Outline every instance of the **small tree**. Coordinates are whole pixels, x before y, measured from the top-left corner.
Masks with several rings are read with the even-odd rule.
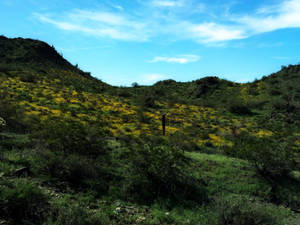
[[[294,154],[292,149],[287,142],[279,142],[275,140],[267,139],[258,141],[258,149],[257,147],[250,153],[250,157],[249,159],[253,164],[258,172],[263,175],[273,178],[284,176],[289,173],[293,169],[294,165]]]
[[[293,150],[289,143],[276,137],[271,137],[259,138],[251,136],[244,135],[239,138],[235,143],[233,152],[232,154],[239,157],[249,160],[255,168],[258,173],[265,178],[270,179],[276,179],[285,175],[292,171],[295,165],[295,159]]]
[[[140,86],[139,85],[137,82],[133,82],[131,86],[135,88]]]
[[[162,146],[155,146],[146,144],[143,146],[138,146],[131,151],[130,162],[126,177],[127,177],[124,188],[127,193],[126,196],[132,196],[132,195],[141,201],[152,201],[158,198],[167,198],[175,200],[183,197],[186,199],[197,201],[206,201],[206,192],[204,187],[203,189],[201,180],[196,179],[189,175],[187,169],[188,162],[182,149],[161,145]]]

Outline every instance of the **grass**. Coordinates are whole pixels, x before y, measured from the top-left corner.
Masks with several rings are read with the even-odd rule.
[[[201,178],[207,183],[210,194],[214,195],[221,192],[237,194],[242,194],[255,196],[263,198],[267,198],[270,193],[270,187],[268,183],[263,181],[256,175],[255,171],[247,161],[239,159],[229,157],[221,155],[211,154],[207,154],[195,152],[186,152],[187,156],[193,159],[193,167],[192,171],[195,177]]]

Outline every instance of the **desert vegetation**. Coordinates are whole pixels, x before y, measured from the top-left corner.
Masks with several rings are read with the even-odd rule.
[[[39,41],[24,39],[8,39],[1,36],[0,41],[0,63],[0,224],[18,225],[23,224],[79,225],[84,224],[196,224],[219,225],[233,224],[240,225],[299,224],[300,196],[300,126],[299,122],[300,90],[297,84],[300,80],[300,65],[285,67],[279,72],[250,83],[240,84],[213,77],[182,83],[171,80],[161,81],[152,86],[114,87],[100,81],[64,60],[53,47]],[[166,115],[166,135],[162,133],[162,115]]]

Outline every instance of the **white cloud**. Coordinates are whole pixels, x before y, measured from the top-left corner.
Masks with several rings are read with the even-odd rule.
[[[161,57],[159,56],[154,58],[154,59],[148,62],[152,63],[160,62],[175,63],[184,64],[198,61],[200,58],[199,56],[195,55],[179,55],[181,56],[173,57]]]
[[[141,76],[141,79],[139,83],[142,84],[146,85],[150,85],[157,82],[157,81],[164,80],[169,78],[170,77],[164,74],[152,73],[154,74],[146,74]]]
[[[75,10],[67,15],[63,20],[53,19],[49,16],[47,16],[36,13],[33,15],[37,18],[42,22],[48,23],[53,25],[60,29],[70,31],[74,31],[79,32],[90,35],[101,37],[107,37],[112,39],[128,41],[144,41],[148,40],[148,32],[144,28],[145,25],[139,22],[129,19],[124,16],[112,13],[106,12],[98,12],[79,10]]]
[[[183,6],[183,2],[182,1],[178,1],[164,0],[155,0],[151,3],[155,6],[158,7],[178,7]]]
[[[117,14],[106,12],[98,12],[82,10],[75,10],[75,11],[69,14],[69,17],[75,20],[88,21],[93,21],[110,25],[115,25],[119,26],[122,25],[126,25],[130,22],[123,16]]]
[[[239,29],[234,27],[222,25],[220,25],[213,23],[201,23],[203,24],[190,25],[188,29],[193,36],[199,40],[199,41],[208,43],[211,42],[220,42],[239,39],[243,39],[247,37],[247,35],[244,31],[243,29]]]
[[[207,16],[210,13],[216,14],[214,10],[196,0],[152,0],[147,3],[139,1],[142,7],[128,12],[119,7],[114,12],[110,11],[96,10],[74,10],[70,12],[52,16],[46,15],[34,14],[39,21],[53,25],[60,29],[70,31],[77,32],[98,37],[126,41],[144,42],[159,38],[165,41],[189,40],[194,41],[210,46],[223,46],[227,42],[233,40],[245,39],[251,36],[286,28],[300,28],[300,0],[285,0],[280,3],[262,7],[257,9],[254,13],[246,15],[244,14],[236,15],[229,12],[220,13],[215,17]],[[170,62],[183,64],[192,60],[182,56],[176,57],[158,57],[151,61],[159,61]],[[170,10],[166,13],[165,8]],[[206,16],[202,15],[207,12]]]
[[[300,28],[300,0],[286,0],[279,4],[262,7],[256,10],[256,13],[252,15],[243,15],[235,16],[227,14],[225,18],[219,17],[220,22],[214,22],[194,24],[191,23],[186,25],[189,32],[188,34],[193,36],[201,42],[206,44],[213,43],[223,43],[227,41],[233,40],[244,39],[257,34],[275,31],[280,29],[293,28]]]
[[[275,5],[258,9],[258,14],[263,14],[261,15],[244,16],[237,20],[246,27],[249,31],[255,33],[253,34],[268,32],[286,28],[300,28],[300,0],[287,0],[278,5]]]
[[[112,7],[118,10],[123,11],[124,11],[124,8],[120,5],[115,5],[111,4]]]
[[[198,37],[200,42],[209,43],[214,43],[240,39],[244,39],[257,34],[275,31],[280,29],[293,28],[300,28],[300,0],[286,0],[278,4],[266,6],[257,9],[255,14],[234,16],[232,15],[227,15],[227,19],[230,21],[226,21],[226,18],[217,18],[220,20],[224,19],[225,26],[215,22],[214,22],[191,25],[189,26],[190,34],[194,34],[196,38]]]
[[[234,82],[241,83],[245,83],[250,82],[254,79],[250,78],[243,78],[239,79],[235,79]]]

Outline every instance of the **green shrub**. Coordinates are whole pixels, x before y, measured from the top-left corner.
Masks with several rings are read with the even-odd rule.
[[[32,156],[32,160],[31,165],[32,171],[36,176],[40,176],[47,177],[47,179],[52,178],[58,179],[61,176],[64,169],[64,158],[62,154],[60,154],[53,152],[53,151],[42,148],[41,148],[34,152]]]
[[[243,135],[238,139],[235,140],[234,146],[231,152],[228,151],[231,155],[246,159],[250,161],[260,175],[267,178],[277,179],[286,175],[294,169],[295,163],[295,158],[294,153],[289,143],[283,140],[279,137],[272,136],[272,137],[259,138],[247,135]]]
[[[206,77],[195,81],[197,88],[195,94],[197,98],[199,98],[203,95],[207,94],[208,92],[212,90],[212,91],[217,88],[220,84],[220,79],[216,77]]]
[[[283,92],[279,89],[271,89],[270,91],[270,95],[275,96],[281,95],[282,93]]]
[[[4,90],[0,95],[0,115],[6,122],[5,130],[6,130],[19,133],[24,133],[29,130],[30,124],[31,123],[26,122],[24,116],[24,109],[20,106],[15,103],[15,100],[9,98],[8,92]]]
[[[241,103],[234,103],[229,107],[229,111],[232,113],[240,115],[251,115],[252,113],[250,109],[245,105]]]
[[[32,166],[33,173],[37,176],[44,177],[53,181],[58,181],[62,182],[71,187],[77,189],[90,189],[99,192],[104,192],[107,188],[107,174],[104,170],[104,165],[103,161],[106,159],[101,160],[88,158],[88,157],[76,154],[63,154],[58,152],[54,152],[46,149],[42,149],[44,150],[37,151],[33,157]]]
[[[46,148],[67,153],[75,153],[92,156],[104,154],[103,143],[103,133],[101,124],[99,123],[93,126],[87,127],[78,122],[65,120],[66,121],[62,121],[56,118],[51,118],[41,124],[41,127],[37,128],[37,132],[33,136],[34,140],[35,139]]]
[[[25,221],[36,224],[41,224],[45,217],[48,207],[48,198],[40,188],[35,184],[29,182],[25,180],[18,180],[14,182],[10,181],[0,181],[0,217],[3,217],[4,219],[12,221],[13,224],[25,224]]]
[[[93,212],[87,208],[87,206],[83,204],[81,206],[79,203],[75,202],[68,198],[63,198],[58,200],[57,200],[52,204],[52,208],[50,214],[47,221],[44,225],[104,225],[111,224],[110,219],[105,213],[100,211],[98,212]]]
[[[272,104],[273,108],[276,110],[281,110],[281,111],[286,109],[287,103],[285,100],[281,99],[279,99],[275,100]]]
[[[142,90],[140,94],[137,97],[136,102],[138,106],[142,109],[149,108],[155,108],[158,106],[155,103],[156,98],[153,92],[148,90]]]
[[[130,165],[126,175],[125,184],[125,192],[130,196],[142,201],[152,201],[160,197],[173,199],[174,200],[178,200],[184,198],[187,200],[193,200],[201,202],[206,199],[206,193],[199,180],[197,180],[189,176],[186,171],[187,161],[182,150],[178,148],[173,148],[166,146],[162,146],[143,145],[145,146],[136,147],[132,152],[130,158]]]
[[[19,76],[21,81],[24,82],[36,83],[38,77],[37,76],[37,75],[30,73],[23,73],[25,72],[18,74]]]
[[[232,197],[222,198],[216,198],[214,203],[216,208],[212,209],[216,212],[217,225],[279,225],[288,224],[292,225],[297,223],[287,223],[291,217],[292,220],[292,213],[287,210],[287,209],[270,204],[261,202],[257,200],[244,197],[240,197],[236,198]]]
[[[99,169],[93,160],[88,159],[88,158],[76,155],[70,155],[65,158],[64,163],[64,180],[68,182],[74,187],[86,187],[87,185],[87,180],[100,178],[97,169]]]

